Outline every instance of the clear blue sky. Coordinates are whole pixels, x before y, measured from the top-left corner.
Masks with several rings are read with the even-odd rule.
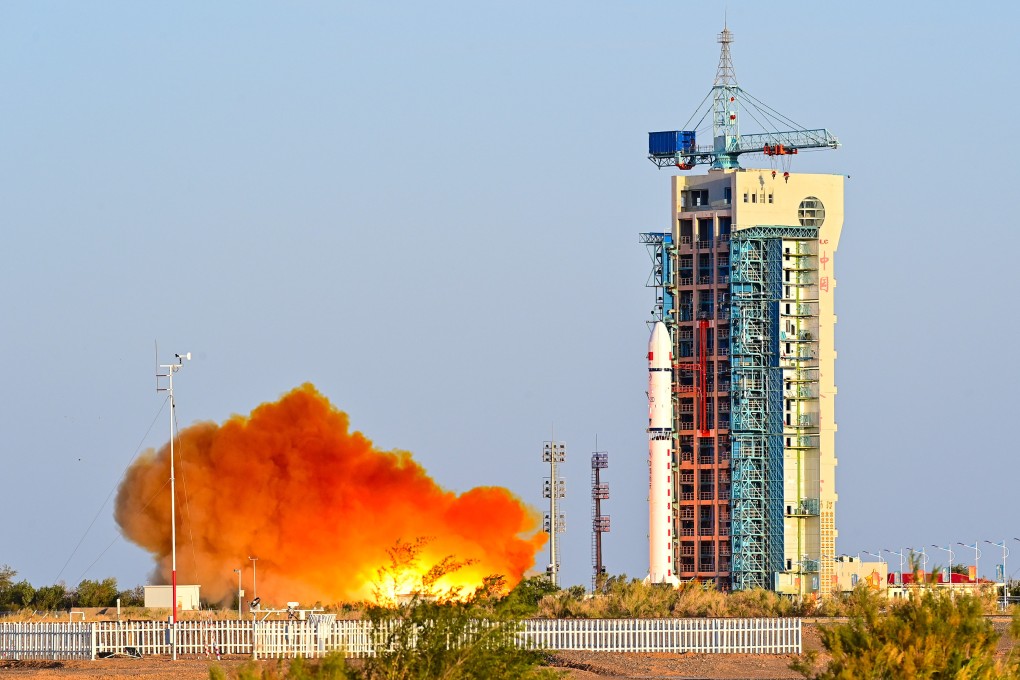
[[[643,576],[647,568],[646,320],[652,305],[648,260],[637,233],[669,227],[669,177],[645,159],[647,131],[680,127],[713,83],[724,5],[710,2],[138,3],[11,2],[0,5],[0,215],[4,248],[0,304],[0,559],[36,585],[114,575],[124,587],[146,582],[150,556],[121,539],[105,501],[138,448],[166,441],[164,416],[148,431],[164,397],[154,392],[153,347],[196,354],[176,381],[180,421],[224,420],[310,380],[380,446],[410,449],[442,485],[460,491],[482,484],[506,485],[535,506],[541,504],[541,444],[552,428],[568,445],[564,583],[590,583],[590,455],[596,440],[610,455],[612,531],[604,542],[609,572]],[[1010,350],[1016,338],[1018,139],[1015,132],[1017,48],[1002,30],[1020,21],[1013,3],[727,3],[736,73],[741,86],[795,120],[834,131],[845,148],[797,157],[793,171],[846,173],[846,219],[838,262],[838,548],[843,552],[1017,536],[1017,439],[1012,434],[1020,372]],[[66,568],[64,564],[96,514],[100,515]],[[982,560],[982,572],[990,572],[994,548]]]

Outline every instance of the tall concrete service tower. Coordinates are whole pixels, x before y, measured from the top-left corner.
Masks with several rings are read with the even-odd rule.
[[[712,580],[722,589],[766,588],[797,596],[828,595],[834,576],[836,502],[834,293],[836,256],[843,220],[843,175],[790,173],[791,160],[803,149],[837,148],[840,144],[826,129],[803,129],[737,86],[730,55],[731,33],[725,28],[719,37],[721,57],[708,111],[699,120],[711,120],[711,144],[701,146],[697,129],[649,133],[649,158],[660,167],[688,171],[705,164],[708,172],[672,176],[671,229],[641,234],[654,262],[649,284],[657,292],[652,321],[664,323],[672,346],[671,397],[673,406],[669,465],[650,466],[650,542],[662,552],[662,503],[671,515],[665,577],[659,556],[648,577],[653,581]],[[738,122],[745,115],[766,129],[761,132],[739,135]]]

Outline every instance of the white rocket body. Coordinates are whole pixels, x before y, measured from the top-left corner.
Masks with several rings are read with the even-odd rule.
[[[649,342],[648,354],[649,376],[648,388],[649,414],[649,459],[650,481],[649,504],[649,568],[648,581],[655,583],[668,583],[675,584],[679,582],[674,571],[674,539],[673,528],[672,457],[673,411],[672,400],[672,341],[667,327],[660,321],[654,325]]]

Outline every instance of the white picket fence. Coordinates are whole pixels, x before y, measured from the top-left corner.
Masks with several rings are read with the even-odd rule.
[[[95,624],[80,623],[0,623],[0,659],[94,659],[94,642]]]
[[[521,646],[539,649],[620,652],[671,652],[785,654],[801,652],[801,620],[796,618],[748,619],[534,619],[524,621],[516,636]],[[370,621],[217,621],[178,621],[176,632],[178,656],[244,655],[260,658],[320,657],[335,650],[349,657],[373,656],[386,637],[386,631],[374,628]],[[104,656],[129,655],[171,655],[172,626],[162,621],[103,622],[87,623],[0,623],[0,659],[93,659]]]
[[[547,649],[619,652],[677,652],[778,654],[801,653],[801,620],[792,618],[707,618],[703,619],[593,619],[527,620],[521,638],[527,646]]]

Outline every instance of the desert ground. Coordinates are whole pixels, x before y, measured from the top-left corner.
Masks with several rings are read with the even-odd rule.
[[[565,680],[596,680],[721,679],[745,678],[759,680],[802,677],[788,669],[793,655],[736,655],[580,652],[555,652],[550,659],[550,666],[565,671]],[[167,657],[148,657],[140,659],[119,658],[90,661],[0,661],[0,677],[13,680],[69,678],[75,680],[111,680],[119,678],[132,678],[136,680],[196,680],[209,677],[210,666],[221,665],[230,676],[232,671],[252,661],[249,657],[201,658],[190,657],[172,661]],[[820,648],[816,626],[806,625],[804,631],[804,650]],[[277,665],[277,661],[260,661],[264,664]]]

